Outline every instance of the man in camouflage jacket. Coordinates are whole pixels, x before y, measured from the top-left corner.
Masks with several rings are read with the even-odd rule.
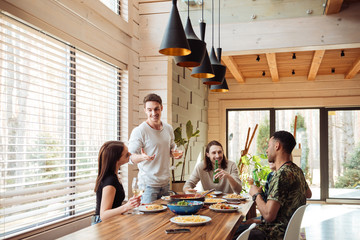
[[[253,185],[251,186],[250,193],[265,221],[252,230],[250,233],[249,239],[283,239],[288,223],[295,210],[306,203],[306,192],[307,186],[303,172],[298,166],[291,161],[291,153],[296,144],[296,141],[291,133],[284,131],[278,131],[273,134],[269,141],[267,152],[269,163],[273,162],[276,166],[276,170],[269,186],[269,194],[266,202],[263,200],[261,195],[262,189]]]

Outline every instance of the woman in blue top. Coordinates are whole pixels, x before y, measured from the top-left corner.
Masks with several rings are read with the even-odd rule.
[[[97,177],[94,191],[96,192],[96,210],[92,222],[93,224],[128,211],[140,205],[140,196],[130,198],[127,204],[121,205],[125,197],[125,193],[123,187],[118,178],[117,174],[120,166],[128,162],[131,154],[128,151],[128,149],[123,142],[117,141],[109,141],[104,143],[99,152],[98,161],[98,175]]]

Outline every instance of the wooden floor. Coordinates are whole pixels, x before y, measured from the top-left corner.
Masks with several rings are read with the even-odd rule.
[[[311,203],[307,208],[305,212],[301,226],[305,229],[306,240],[360,240],[360,205],[340,205],[318,204]]]

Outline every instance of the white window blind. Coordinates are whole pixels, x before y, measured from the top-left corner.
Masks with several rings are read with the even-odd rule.
[[[102,3],[114,12],[119,15],[122,16],[125,21],[128,21],[128,0],[100,0]]]
[[[96,201],[93,189],[97,174],[97,155],[102,144],[109,140],[127,140],[127,74],[118,68],[60,41],[13,18],[1,13],[0,17],[1,85],[1,116],[0,157],[1,175],[0,238],[6,237],[76,215],[94,210]]]

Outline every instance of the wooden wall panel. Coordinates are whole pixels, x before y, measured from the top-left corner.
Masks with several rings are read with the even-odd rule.
[[[183,137],[186,138],[186,134],[185,130],[187,121],[190,119],[195,129],[200,129],[200,136],[191,140],[191,146],[190,150],[191,154],[191,162],[187,167],[185,179],[191,172],[196,163],[198,156],[202,156],[203,147],[207,142],[208,125],[207,110],[207,99],[208,91],[206,86],[202,84],[200,86],[198,79],[190,77],[191,71],[188,69],[176,66],[173,60],[168,62],[171,64],[172,88],[171,93],[172,105],[172,126],[175,128],[181,125],[183,130]],[[176,178],[180,176],[180,168],[175,171]]]

